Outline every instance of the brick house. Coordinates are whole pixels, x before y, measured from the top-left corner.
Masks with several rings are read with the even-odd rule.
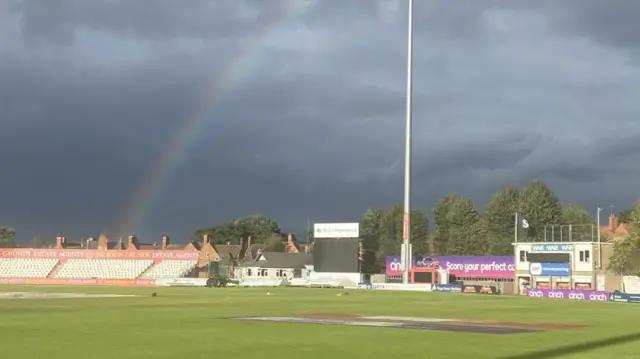
[[[629,224],[625,223],[620,223],[614,214],[610,215],[608,224],[600,227],[600,233],[603,238],[610,242],[615,242],[615,241],[627,238],[631,235],[631,228]]]

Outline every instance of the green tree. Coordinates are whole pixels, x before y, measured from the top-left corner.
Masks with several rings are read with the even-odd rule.
[[[386,213],[384,209],[370,208],[364,214],[360,224],[360,231],[363,242],[363,248],[365,253],[362,268],[363,272],[368,273],[375,273],[380,272],[384,264],[385,253],[382,252],[380,246],[380,241],[384,240],[385,230]]]
[[[613,247],[613,254],[609,259],[609,263],[607,269],[612,271],[621,275],[640,275],[639,271],[640,265],[640,247],[637,238],[627,238],[614,242]]]
[[[457,196],[450,199],[446,216],[448,232],[447,237],[446,253],[449,255],[485,255],[488,249],[486,238],[486,229],[484,225],[480,220],[480,216],[474,203],[469,198],[461,196]]]
[[[230,242],[233,244],[240,244],[242,239],[251,236],[253,243],[264,243],[274,235],[278,235],[284,239],[285,235],[280,229],[276,221],[263,215],[252,215],[239,218],[232,222],[209,227],[202,228],[195,231],[192,235],[192,239],[197,240],[201,240],[205,234],[209,235],[215,243],[225,243]]]
[[[597,230],[600,230],[596,225],[596,220],[587,210],[577,205],[570,204],[562,207],[561,218],[561,223],[564,229],[568,230],[571,241],[593,241]]]
[[[402,204],[398,204],[386,210],[384,215],[383,228],[381,235],[379,238],[379,255],[378,257],[380,261],[384,261],[386,256],[395,255],[400,255],[400,247],[403,238],[404,218],[404,209]]]
[[[562,219],[562,213],[560,201],[556,195],[551,191],[547,185],[540,181],[534,180],[528,185],[524,187],[520,193],[519,200],[519,213],[523,215],[527,220],[529,224],[529,228],[520,232],[518,237],[534,240],[542,239],[544,235],[545,226],[556,225],[560,224]]]
[[[13,248],[16,246],[15,239],[16,232],[14,229],[7,227],[1,227],[0,225],[0,248]]]
[[[449,240],[449,223],[447,217],[450,210],[451,203],[455,200],[456,196],[448,195],[438,200],[434,208],[434,224],[435,228],[434,241],[434,245],[435,249],[438,254],[443,254],[447,253],[447,247]]]
[[[514,240],[515,220],[514,216],[518,209],[520,190],[512,187],[508,187],[494,194],[490,200],[485,206],[482,212],[481,218],[487,231],[487,254],[496,255],[513,255],[513,250],[512,243]]]
[[[574,224],[589,224],[587,225],[595,224],[595,218],[584,208],[574,204],[569,204],[562,207],[561,214],[561,223],[565,225]]]
[[[280,235],[276,234],[272,234],[269,238],[268,237],[264,243],[267,245],[264,247],[264,251],[267,252],[284,252],[286,248],[283,239]]]
[[[403,238],[404,224],[404,207],[401,203],[388,209],[371,208],[366,211],[361,221],[361,236],[363,239],[363,245],[365,253],[363,264],[363,271],[367,273],[375,273],[383,270],[386,257],[400,254],[400,249]],[[411,242],[414,253],[424,254],[428,253],[428,237],[429,225],[427,216],[422,210],[414,209],[411,213]]]
[[[204,235],[209,235],[211,239],[214,243],[223,243],[230,242],[234,244],[238,244],[243,234],[233,223],[226,223],[218,225],[197,229],[192,235],[192,239],[196,241],[201,241]]]
[[[381,246],[384,256],[399,254],[404,235],[404,204],[398,204],[386,211],[385,225],[386,231],[382,237]],[[410,239],[414,253],[426,254],[428,250],[428,220],[426,215],[423,211],[416,209],[411,210],[410,224],[411,228]]]
[[[33,248],[49,248],[50,245],[49,244],[48,240],[45,238],[40,237],[37,237],[33,238],[31,246]]]
[[[619,213],[619,223],[630,223],[632,219],[633,213],[634,215],[634,208],[630,208],[624,210]]]
[[[431,254],[429,248],[429,223],[427,215],[422,210],[414,209],[411,212],[410,222],[411,226],[410,239],[414,254],[423,255]]]
[[[640,275],[640,199],[636,202],[636,206],[631,212],[629,216],[629,223],[631,227],[631,236],[625,239],[615,241],[613,247],[613,254],[609,259],[608,269],[613,271],[622,275]]]
[[[256,215],[245,216],[237,219],[233,224],[237,230],[243,234],[243,236],[250,235],[255,243],[266,243],[266,241],[276,235],[284,236],[284,234],[275,220],[263,215],[258,214]]]

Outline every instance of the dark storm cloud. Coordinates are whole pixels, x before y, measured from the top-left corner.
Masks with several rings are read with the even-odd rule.
[[[548,16],[549,23],[570,35],[585,36],[600,42],[605,45],[613,45],[628,49],[638,46],[640,40],[637,35],[640,30],[640,24],[637,20],[637,15],[640,11],[640,3],[633,0],[618,0],[611,2],[606,2],[595,0],[581,0],[557,1],[548,0],[533,2],[522,2],[524,6],[539,10]]]
[[[43,0],[28,0],[13,8],[22,12],[22,31],[28,38],[53,39],[70,42],[77,27],[114,32],[122,36],[142,37],[157,40],[178,37],[219,38],[249,34],[252,27],[275,16],[282,6],[265,6],[265,2],[253,1],[166,0],[143,0],[134,2],[121,0],[90,2],[79,0],[62,0],[54,2]]]
[[[454,174],[463,169],[476,170],[480,169],[487,170],[497,170],[505,168],[510,168],[523,162],[538,148],[544,144],[544,139],[533,136],[523,133],[515,133],[501,138],[494,138],[489,141],[481,138],[473,139],[467,139],[458,143],[452,143],[451,147],[447,149],[437,149],[429,154],[425,165],[427,173],[430,169],[434,169],[440,172],[445,173],[449,172]],[[495,146],[498,142],[502,146]]]
[[[356,221],[366,207],[391,205],[402,200],[406,69],[406,2],[397,0],[327,1],[191,0],[15,1],[0,8],[0,160],[4,168],[0,181],[0,222],[18,227],[24,241],[35,235],[94,235],[103,230],[116,237],[128,233],[112,233],[164,148],[189,120],[201,119],[201,125],[161,188],[137,229],[139,237],[156,238],[165,232],[183,240],[193,228],[228,220],[248,213],[263,213],[276,217],[285,229],[301,230],[308,220]],[[444,193],[465,193],[481,203],[503,185],[520,185],[536,177],[549,183],[566,202],[577,202],[588,207],[611,203],[623,207],[635,201],[637,171],[631,161],[640,154],[637,97],[640,86],[640,70],[629,59],[635,44],[634,2],[567,1],[563,2],[451,1],[415,1],[414,97],[414,205],[428,209]]]

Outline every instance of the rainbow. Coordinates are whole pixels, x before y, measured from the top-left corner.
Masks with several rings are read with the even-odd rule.
[[[262,44],[268,36],[285,25],[303,11],[309,9],[309,2],[304,0],[283,0],[273,18],[268,21],[248,40],[243,45],[238,55],[226,64],[219,73],[223,74],[211,80],[211,85],[202,97],[195,111],[181,125],[149,168],[143,180],[131,197],[121,217],[115,226],[118,235],[126,235],[136,233],[145,223],[147,215],[170,182],[172,175],[190,152],[192,145],[211,114],[223,98],[225,93],[243,76],[247,73],[263,48]]]

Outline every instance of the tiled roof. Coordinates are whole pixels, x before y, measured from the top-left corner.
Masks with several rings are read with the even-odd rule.
[[[609,220],[609,224],[604,226],[600,226],[599,230],[601,235],[606,237],[610,240],[616,240],[626,238],[630,236],[632,231],[631,225],[627,223],[622,223],[618,224],[618,222],[615,216],[611,216]]]
[[[238,258],[241,250],[241,245],[223,245],[217,244],[213,246],[220,257],[221,258],[228,258],[230,254],[234,258]]]

